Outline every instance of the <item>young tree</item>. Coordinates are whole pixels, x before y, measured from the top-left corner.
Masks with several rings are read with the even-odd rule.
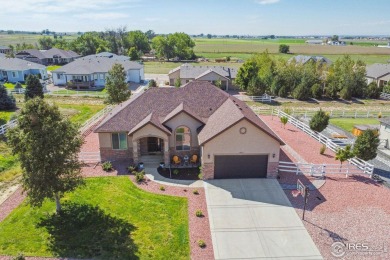
[[[25,101],[38,97],[43,98],[44,96],[42,84],[41,85],[39,78],[36,76],[31,74],[27,77],[26,82],[27,86],[26,87],[25,96]]]
[[[289,53],[290,49],[289,51],[290,46],[285,44],[281,44],[280,46],[279,44],[279,53],[283,53],[285,54]]]
[[[181,79],[179,78],[177,78],[174,83],[174,85],[177,89],[178,88],[181,86]]]
[[[12,95],[8,95],[7,91],[3,85],[1,83],[0,85],[0,111],[2,111],[11,110],[16,108],[16,103],[15,99]]]
[[[131,92],[128,87],[126,81],[125,83],[126,74],[124,68],[121,64],[114,64],[112,68],[108,73],[108,76],[106,80],[106,88],[108,96],[107,97],[105,101],[106,103],[111,104],[118,104],[122,102],[127,100],[131,95]]]
[[[330,117],[321,109],[320,110],[316,112],[312,118],[309,123],[310,127],[313,131],[321,132],[328,126],[329,120]]]
[[[379,140],[377,132],[373,130],[370,129],[365,131],[359,136],[358,136],[355,142],[353,150],[354,154],[359,158],[367,161],[375,158],[377,154],[377,149],[379,145]]]
[[[8,130],[6,135],[13,154],[18,155],[23,170],[22,181],[23,187],[26,192],[29,199],[29,203],[34,206],[41,206],[45,198],[51,199],[56,201],[56,211],[60,213],[61,209],[60,198],[67,192],[72,191],[82,184],[83,180],[81,176],[81,165],[77,157],[83,142],[79,134],[77,127],[68,119],[62,116],[56,105],[50,105],[40,98],[37,98],[27,101],[18,118],[18,122],[17,126]]]
[[[342,167],[343,162],[347,161],[349,159],[354,157],[354,155],[352,151],[351,150],[351,146],[349,145],[348,144],[345,148],[345,149],[340,148],[336,153],[335,159],[340,161],[340,172]]]
[[[149,89],[150,88],[155,87],[157,87],[157,82],[153,79],[151,79],[148,84]]]
[[[128,52],[128,55],[132,61],[139,60],[140,58],[139,52],[138,51],[136,47],[131,47]]]
[[[288,123],[288,117],[284,116],[280,118],[280,120],[284,127],[285,129],[285,125]]]

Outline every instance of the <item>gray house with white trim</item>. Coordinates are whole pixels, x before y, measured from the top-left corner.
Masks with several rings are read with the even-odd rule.
[[[48,78],[46,67],[40,64],[16,58],[0,58],[0,80],[14,83],[19,82],[24,82],[28,75],[32,74],[38,76],[39,78],[44,80]]]
[[[106,82],[106,78],[108,75],[108,71],[111,70],[114,64],[120,64],[124,67],[126,74],[126,82],[132,82],[139,83],[144,80],[144,66],[137,62],[130,61],[128,57],[125,59],[121,56],[116,55],[109,57],[90,55],[76,60],[56,70],[52,71],[52,76],[54,85],[61,86],[67,86],[71,88],[81,88],[86,89],[101,88],[105,86]]]
[[[381,87],[385,85],[389,82],[390,82],[390,64],[385,64],[375,63],[377,64],[373,64],[366,67],[366,75],[367,83],[370,84],[371,82],[375,82],[378,86],[379,87]]]

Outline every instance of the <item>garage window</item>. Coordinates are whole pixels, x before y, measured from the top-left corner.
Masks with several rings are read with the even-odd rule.
[[[191,145],[190,140],[191,142],[191,133],[189,128],[184,126],[183,126],[176,128],[176,150],[179,151],[185,151],[190,150]]]
[[[112,148],[115,150],[123,150],[127,149],[127,137],[126,133],[113,133],[112,136]]]

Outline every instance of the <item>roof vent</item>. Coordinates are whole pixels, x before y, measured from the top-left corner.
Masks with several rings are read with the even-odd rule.
[[[209,108],[210,111],[212,111],[212,108]]]

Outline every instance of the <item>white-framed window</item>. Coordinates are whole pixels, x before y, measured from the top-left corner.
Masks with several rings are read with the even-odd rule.
[[[6,71],[2,71],[2,73],[3,77],[7,77],[7,72]]]
[[[57,74],[57,79],[61,79],[62,74],[61,76],[61,74]]]
[[[189,128],[185,126],[181,126],[177,128],[175,132],[176,150],[179,151],[189,151],[191,148],[191,133]]]
[[[100,79],[103,80],[104,78],[104,74],[102,73],[103,74],[98,74],[100,75]]]
[[[14,78],[18,77],[18,72],[16,71],[12,71],[12,77]]]
[[[117,150],[126,150],[127,148],[127,134],[125,133],[112,133],[112,149]]]
[[[94,80],[98,80],[98,74],[94,74]]]

